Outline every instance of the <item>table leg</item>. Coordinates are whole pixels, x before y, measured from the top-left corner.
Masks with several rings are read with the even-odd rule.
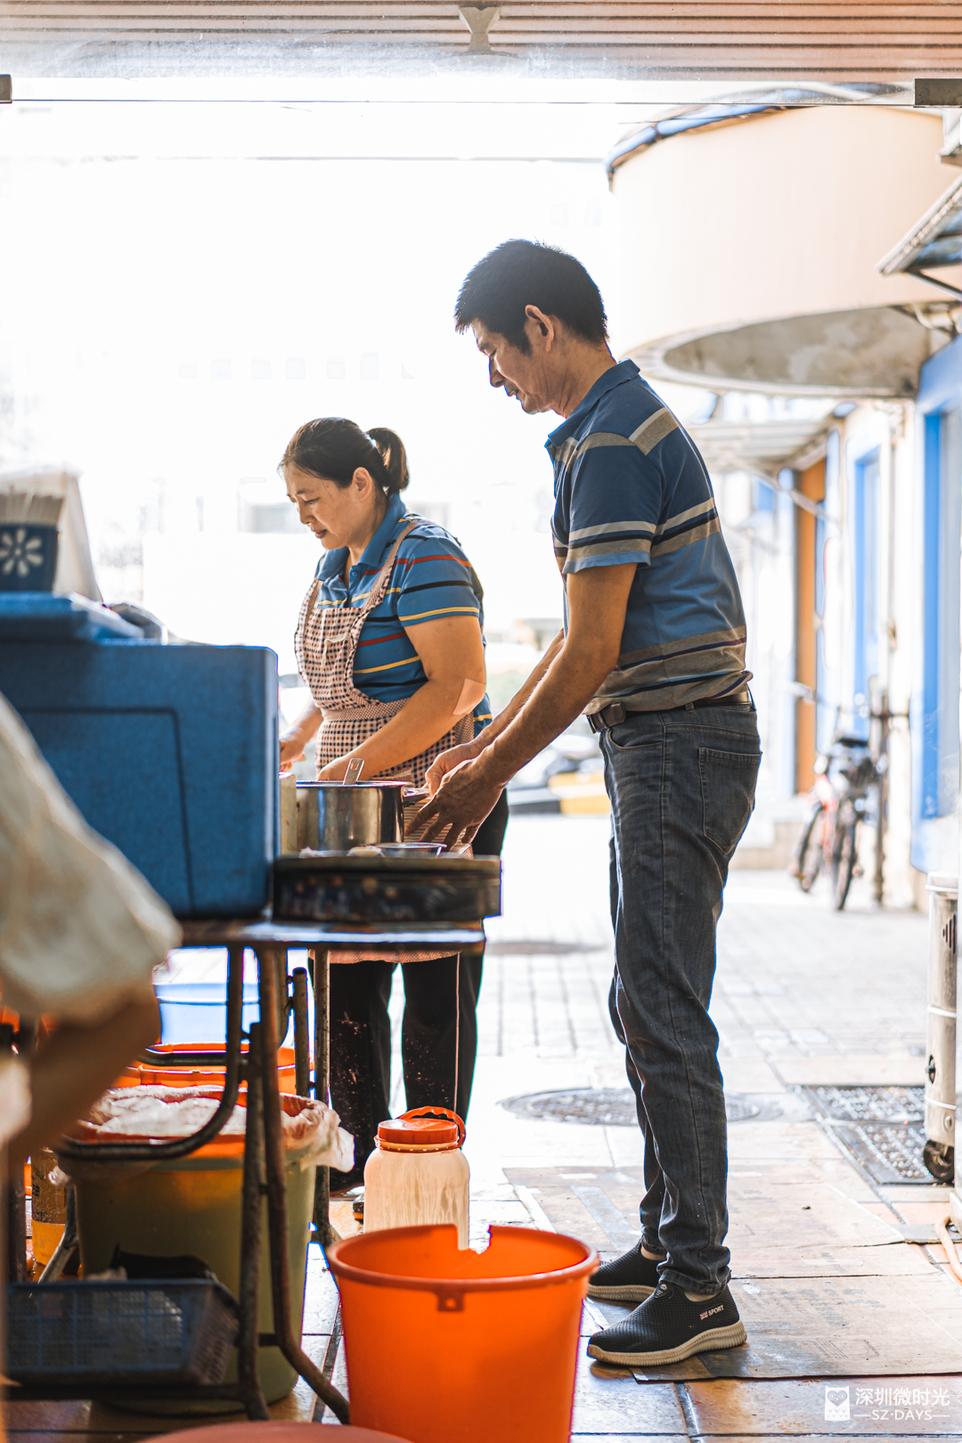
[[[5,1229],[0,1225],[0,1237],[6,1232],[7,1268],[6,1276],[11,1281],[24,1281],[26,1277],[26,1203],[23,1168],[19,1165],[0,1188],[5,1204]]]
[[[266,1420],[270,1416],[257,1374],[258,1338],[258,1292],[260,1265],[261,1222],[264,1188],[264,1139],[261,1077],[271,1064],[265,1060],[261,1025],[256,1023],[251,1027],[247,1069],[248,1091],[243,1173],[238,1358],[238,1387],[250,1420]]]
[[[266,1064],[261,1068],[269,1237],[274,1324],[277,1343],[286,1358],[342,1423],[350,1421],[347,1401],[307,1356],[295,1338],[291,1320],[285,1170],[280,1098],[276,1068]],[[276,995],[277,979],[269,957],[265,959],[258,950],[258,966],[262,1036],[262,1055],[268,1059],[276,1057],[277,1046],[276,1021]]]
[[[318,1100],[330,1105],[330,969],[328,949],[319,947],[314,950],[313,972],[315,1017],[314,1036],[314,1096]],[[314,1220],[317,1239],[324,1248],[333,1240],[330,1218],[330,1168],[324,1166],[317,1169],[315,1189]]]
[[[310,1052],[308,990],[308,974],[305,968],[299,967],[294,969],[292,976],[293,1013],[294,1023],[295,1083],[297,1095],[308,1098],[310,1085]]]

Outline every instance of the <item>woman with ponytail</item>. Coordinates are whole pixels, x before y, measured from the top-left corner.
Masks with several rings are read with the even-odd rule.
[[[409,481],[406,450],[396,433],[380,427],[367,432],[344,418],[323,418],[301,425],[287,446],[279,467],[300,520],[318,538],[324,551],[299,615],[295,642],[299,670],[311,692],[312,704],[281,740],[281,766],[299,759],[307,743],[315,737],[318,780],[340,780],[353,759],[364,761],[363,778],[408,777],[419,787],[438,754],[474,738],[491,719],[485,688],[482,594],[476,575],[456,540],[443,528],[407,511],[400,498]],[[430,958],[401,968],[405,989],[402,1052],[407,1107],[449,1106],[465,1117],[471,1092],[477,1043],[476,1010],[483,956]],[[360,1183],[378,1123],[389,1116],[391,1036],[388,1010],[394,962],[364,953],[351,965],[331,968],[331,1101],[355,1139],[355,1166],[352,1174],[332,1174],[332,1185],[344,1189]],[[474,840],[476,855],[498,855],[508,814],[504,798]]]

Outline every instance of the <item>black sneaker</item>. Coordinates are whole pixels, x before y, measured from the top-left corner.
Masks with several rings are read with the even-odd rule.
[[[601,1362],[624,1367],[653,1366],[678,1362],[697,1353],[735,1347],[746,1342],[747,1334],[727,1286],[712,1298],[697,1302],[690,1301],[680,1287],[663,1281],[647,1300],[620,1323],[594,1334],[589,1341],[588,1354]]]
[[[602,1264],[591,1277],[588,1288],[588,1297],[608,1301],[626,1301],[641,1302],[652,1294],[658,1285],[658,1268],[660,1260],[652,1260],[645,1257],[638,1242],[632,1249],[615,1259]]]

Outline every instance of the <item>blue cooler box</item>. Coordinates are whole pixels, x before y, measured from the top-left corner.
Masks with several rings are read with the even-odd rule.
[[[91,826],[123,852],[179,916],[256,916],[269,901],[270,866],[277,852],[278,802],[277,658],[266,648],[169,644],[143,640],[7,641],[0,607],[0,690],[22,717],[50,765]]]

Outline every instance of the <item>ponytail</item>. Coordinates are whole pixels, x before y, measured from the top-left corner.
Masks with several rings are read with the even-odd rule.
[[[392,494],[399,493],[407,488],[410,480],[405,446],[398,435],[389,428],[370,428],[368,434],[380,453],[387,481],[383,489]]]
[[[342,487],[349,486],[358,468],[365,468],[386,495],[399,494],[409,483],[409,473],[405,447],[396,433],[386,428],[375,428],[366,433],[352,420],[334,417],[314,419],[302,425],[288,443],[280,463],[280,470],[290,465]]]

